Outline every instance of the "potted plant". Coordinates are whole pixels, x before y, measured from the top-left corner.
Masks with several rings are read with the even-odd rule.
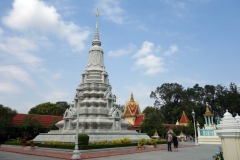
[[[145,138],[141,138],[140,140],[139,138],[138,145],[138,149],[142,149],[143,145],[146,144],[146,139]]]
[[[22,147],[25,147],[27,142],[27,137],[25,137],[27,136],[23,137],[22,141],[21,139]]]
[[[154,148],[156,148],[157,144],[157,139],[149,139],[148,142],[149,144],[153,145]]]

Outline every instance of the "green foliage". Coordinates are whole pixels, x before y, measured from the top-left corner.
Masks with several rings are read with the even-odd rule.
[[[125,138],[113,140],[111,143],[114,144],[127,144],[132,143],[132,140],[129,138],[125,137]]]
[[[166,144],[167,142],[167,140],[165,139],[160,139],[162,140],[158,140],[157,143],[158,144]]]
[[[78,137],[78,144],[81,145],[88,145],[89,141],[89,136],[86,134],[79,134]]]
[[[4,105],[0,104],[0,135],[9,135],[11,130],[12,125],[13,127],[12,121],[13,117],[17,114],[17,111],[16,110],[12,110],[11,108],[3,106]]]
[[[162,125],[162,118],[163,116],[160,110],[160,109],[148,106],[148,107],[145,108],[143,112],[145,114],[145,118],[141,126],[142,132],[147,133],[148,136],[153,136],[156,130],[160,135],[167,133],[166,132],[166,127]]]
[[[66,109],[56,104],[51,103],[49,102],[45,102],[47,103],[43,103],[36,106],[30,109],[31,110],[27,113],[32,114],[47,115],[49,115],[62,116],[64,113]]]
[[[146,140],[146,142],[147,145],[157,144],[157,141],[159,140],[155,139],[150,139]]]
[[[41,132],[45,132],[45,128],[42,126],[38,120],[38,119],[33,118],[33,115],[29,115],[25,116],[25,117],[23,121],[19,126],[19,130],[22,135],[22,136],[26,136],[30,138],[30,139],[33,138]]]
[[[57,104],[56,105],[64,108],[65,110],[71,106],[66,102],[64,101],[60,101],[55,103]]]
[[[138,143],[143,145],[147,143],[147,140],[144,138],[142,138],[138,140]]]
[[[132,142],[133,141],[129,138],[126,137],[124,138],[112,140],[111,142],[106,141],[108,140],[103,140],[92,142],[88,145],[106,145],[111,144],[115,145],[124,144],[131,144]]]
[[[186,125],[184,132],[185,134],[194,135],[195,131],[194,133],[194,125],[195,124],[191,123],[187,126]]]
[[[234,117],[238,113],[240,113],[240,91],[236,84],[230,82],[229,88],[221,85],[213,86],[215,85],[206,85],[202,87],[197,84],[191,87],[184,89],[181,84],[173,83],[165,83],[158,87],[157,87],[155,91],[152,91],[150,97],[155,100],[154,107],[158,109],[161,114],[159,114],[161,119],[162,123],[171,124],[175,124],[177,120],[179,120],[184,110],[189,119],[193,121],[191,113],[194,109],[196,116],[195,114],[196,122],[197,120],[202,127],[205,122],[203,115],[206,110],[206,103],[208,103],[210,111],[214,114],[215,118],[219,115],[221,118],[227,109],[232,112]],[[191,129],[186,129],[188,133],[192,133]],[[155,120],[156,122],[159,120]]]
[[[88,145],[105,145],[109,144],[107,140],[102,140],[98,141],[92,142]]]
[[[185,127],[180,125],[177,126],[172,129],[173,131],[176,135],[180,135],[181,131],[184,131],[185,129]]]
[[[127,144],[112,144],[96,145],[80,145],[78,146],[79,150],[97,149],[108,148],[122,147],[133,146],[137,146],[137,143],[131,143]],[[38,144],[38,147],[56,148],[69,149],[74,149],[74,146],[76,145],[72,144],[71,145],[63,144]]]

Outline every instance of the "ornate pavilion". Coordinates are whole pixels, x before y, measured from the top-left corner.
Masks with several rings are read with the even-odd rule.
[[[130,100],[126,103],[123,115],[124,120],[130,123],[131,125],[127,128],[130,130],[135,130],[139,132],[140,134],[141,132],[141,125],[143,122],[144,118],[144,114],[142,114],[140,109],[139,107],[139,103],[135,102],[134,99],[133,95],[131,92]]]
[[[184,111],[183,112],[181,118],[179,122],[179,125],[188,126],[191,122],[188,118]],[[177,126],[177,123],[176,124]]]

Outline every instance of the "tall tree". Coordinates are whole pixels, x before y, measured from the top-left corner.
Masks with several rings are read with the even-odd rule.
[[[166,133],[166,129],[162,124],[162,114],[159,109],[160,108],[151,107],[149,106],[145,108],[143,112],[145,116],[144,120],[141,126],[141,128],[143,132],[148,134],[151,138],[155,132],[156,131],[161,135]]]
[[[44,103],[43,103],[36,106],[30,109],[31,110],[27,113],[32,114],[47,115],[63,116],[64,112],[65,112],[65,108],[59,106],[59,105],[48,102]]]
[[[59,101],[55,103],[57,104],[55,105],[57,105],[64,108],[65,110],[70,107],[70,103],[69,105],[66,101]]]
[[[165,83],[160,86],[162,87],[157,87],[157,89],[156,90],[151,92],[150,97],[154,99],[155,99],[154,107],[157,108],[159,108],[164,116],[164,122],[167,123],[174,123],[174,118],[172,112],[172,110],[176,107],[180,106],[182,102],[183,94],[183,87],[180,85],[176,83]]]
[[[12,125],[12,121],[13,117],[17,114],[17,111],[16,110],[12,110],[11,108],[3,106],[4,105],[0,104],[0,135],[6,135],[10,134],[9,131],[11,131],[11,128],[13,124]]]

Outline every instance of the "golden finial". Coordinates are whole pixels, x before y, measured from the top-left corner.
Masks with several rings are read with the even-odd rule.
[[[98,29],[98,20],[99,12],[97,8],[96,13],[97,20],[96,23],[96,29]]]
[[[97,18],[99,16],[99,12],[97,8],[96,13]]]
[[[132,92],[131,93],[130,101],[133,102],[134,102],[134,100]]]

